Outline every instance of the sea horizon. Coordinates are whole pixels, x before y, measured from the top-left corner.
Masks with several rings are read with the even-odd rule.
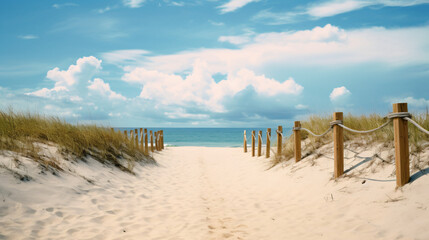
[[[192,146],[207,147],[243,147],[243,138],[244,130],[246,130],[246,134],[248,145],[251,145],[251,131],[254,130],[257,132],[261,129],[262,133],[263,144],[265,147],[266,139],[266,127],[254,128],[239,128],[235,127],[227,128],[184,128],[186,127],[178,128],[165,127],[161,128],[145,128],[153,131],[164,130],[164,142],[165,146],[172,147]],[[277,128],[271,127],[271,141],[274,146],[276,137],[275,132]],[[132,128],[124,127],[126,128],[114,128],[115,131],[128,131],[141,128],[138,127]],[[291,135],[291,128],[287,128],[283,127],[283,133],[285,137]]]

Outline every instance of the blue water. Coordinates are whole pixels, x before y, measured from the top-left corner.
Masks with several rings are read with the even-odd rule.
[[[243,146],[243,133],[246,129],[247,141],[249,145],[251,142],[251,131],[253,130],[257,131],[262,130],[263,144],[266,140],[266,128],[195,128],[148,128],[148,130],[156,131],[159,130],[164,130],[164,143],[168,146],[193,146],[216,147],[239,147]],[[275,130],[276,128],[272,127],[271,141],[274,143],[276,137]],[[290,134],[288,129],[284,129],[284,136]],[[119,130],[130,130],[133,128],[116,128]]]

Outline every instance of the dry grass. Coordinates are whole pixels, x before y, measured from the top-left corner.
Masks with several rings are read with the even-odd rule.
[[[137,147],[131,142],[126,139],[124,135],[106,128],[93,125],[73,125],[55,117],[47,117],[34,114],[15,113],[11,109],[8,112],[0,111],[0,150],[8,150],[29,158],[34,160],[44,167],[61,170],[61,168],[57,163],[56,159],[49,159],[41,155],[40,149],[37,143],[43,143],[57,146],[65,159],[79,159],[83,160],[90,156],[102,163],[114,165],[124,171],[131,172],[136,160],[145,160],[154,161],[150,157],[144,156],[144,152]],[[127,162],[125,167],[123,161]]]
[[[344,141],[357,140],[363,144],[368,145],[374,143],[386,143],[394,141],[393,123],[390,123],[389,125],[373,133],[365,134],[357,134],[344,130]],[[376,114],[356,116],[349,114],[344,117],[344,125],[353,129],[360,130],[367,130],[376,128],[387,121],[383,116]],[[420,152],[426,147],[428,147],[429,136],[419,130],[409,122],[409,134],[410,152],[411,154]],[[301,131],[302,140],[309,139],[308,144],[303,147],[303,157],[310,154],[315,153],[318,148],[332,141],[332,134],[329,133],[323,137],[319,138],[315,138],[304,131]],[[301,121],[302,127],[306,128],[317,134],[320,134],[324,132],[329,128],[329,124],[332,120],[332,116],[312,116],[307,121]],[[282,161],[286,161],[294,157],[293,146],[293,134],[283,142],[282,156],[275,156],[272,161],[272,164],[275,165]],[[413,115],[413,120],[414,120],[426,129],[429,129],[429,113],[424,114],[417,114]]]

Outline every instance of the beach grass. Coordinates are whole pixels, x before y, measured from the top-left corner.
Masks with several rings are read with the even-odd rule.
[[[394,136],[393,123],[391,122],[385,127],[372,133],[363,134],[359,134],[344,130],[344,142],[353,141],[369,147],[376,143],[382,143],[386,144],[386,147],[393,147],[394,141]],[[358,130],[367,130],[374,129],[388,121],[384,116],[377,114],[354,116],[356,115],[348,114],[344,116],[344,125],[350,128]],[[421,152],[424,148],[429,147],[429,135],[422,132],[410,123],[408,125],[410,152],[412,154]],[[306,128],[316,134],[320,134],[326,131],[329,127],[333,117],[329,115],[313,115],[306,120],[301,122],[302,127]],[[309,134],[305,131],[301,131],[301,136],[302,140],[308,139],[307,151],[307,155],[313,153],[320,147],[333,141],[331,132],[322,137],[315,137]],[[272,164],[275,165],[283,161],[291,160],[294,156],[294,137],[293,134],[286,138],[286,139],[283,143],[281,155],[276,155],[272,160]],[[413,114],[412,118],[425,129],[429,129],[429,113],[421,113],[419,114]]]
[[[86,157],[91,157],[104,164],[110,164],[119,168],[124,171],[132,173],[132,169],[136,161],[145,160],[154,161],[150,157],[144,155],[144,151],[137,146],[135,146],[133,141],[129,141],[123,134],[113,131],[109,128],[92,125],[76,125],[68,123],[57,117],[49,117],[36,114],[24,113],[18,113],[11,110],[7,111],[0,111],[0,150],[6,150],[14,152],[34,160],[43,166],[61,170],[61,168],[54,159],[46,158],[39,147],[40,143],[51,145],[58,147],[60,153],[66,160],[78,159],[85,160]]]

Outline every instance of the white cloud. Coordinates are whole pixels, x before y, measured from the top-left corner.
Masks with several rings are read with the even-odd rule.
[[[429,0],[355,0],[330,0],[322,2],[318,2],[307,7],[299,7],[296,11],[280,12],[275,13],[268,10],[262,10],[252,18],[255,20],[261,20],[271,25],[290,24],[305,19],[311,18],[316,19],[333,16],[344,13],[353,11],[372,6],[391,7],[405,7],[429,3]]]
[[[116,93],[117,92],[112,91],[109,84],[104,82],[103,80],[99,78],[95,78],[93,82],[89,81],[90,85],[89,84],[88,89],[92,90],[99,93],[100,94],[107,97],[112,100],[126,100],[126,98],[120,94]]]
[[[218,7],[219,8],[221,9],[221,13],[225,13],[232,12],[252,2],[257,2],[260,0],[228,0],[230,1]]]
[[[338,102],[345,101],[351,94],[351,92],[345,87],[344,86],[340,87],[334,88],[329,97],[332,102]]]
[[[79,6],[78,4],[74,3],[63,3],[61,4],[53,4],[52,7],[58,9],[66,7],[72,7]]]
[[[316,4],[307,9],[307,14],[314,17],[320,18],[324,17],[328,17],[344,13],[357,10],[365,7],[378,5],[386,7],[405,7],[427,3],[429,3],[429,0],[375,0],[371,1],[365,0],[330,0],[332,1],[327,1],[320,4]]]
[[[298,84],[291,78],[281,83],[274,79],[267,78],[263,75],[257,75],[250,70],[244,69],[228,74],[227,78],[216,83],[212,77],[207,63],[199,60],[197,60],[194,64],[192,73],[183,78],[179,75],[164,73],[154,70],[148,70],[142,67],[134,69],[124,75],[123,80],[132,83],[140,83],[143,87],[140,97],[145,99],[149,99],[164,105],[175,104],[185,106],[189,104],[194,104],[197,106],[206,107],[216,112],[221,112],[225,111],[222,101],[227,97],[232,97],[248,87],[253,87],[256,93],[265,96],[274,96],[282,94],[293,95],[299,95],[304,88]]]
[[[308,109],[308,106],[307,105],[299,104],[295,106],[296,109],[301,110]]]
[[[18,38],[26,40],[30,40],[39,38],[39,37],[35,35],[30,34],[28,35],[22,35],[18,36]]]
[[[420,98],[416,99],[416,98],[409,96],[411,97],[399,98],[391,98],[387,101],[391,103],[391,104],[396,103],[408,103],[409,108],[426,109],[428,109],[429,107],[429,100],[428,100],[424,98]]]
[[[327,17],[332,16],[343,13],[348,12],[355,10],[374,4],[378,1],[369,2],[371,1],[348,0],[343,0],[341,1],[330,1],[315,5],[311,7],[307,10],[307,14],[311,16],[320,18],[323,17]]]
[[[176,6],[181,7],[185,5],[185,3],[183,2],[176,2],[175,1],[171,2],[172,7],[173,6]]]
[[[104,53],[102,54],[102,58],[108,62],[110,63],[119,65],[124,64],[130,64],[137,63],[141,61],[144,61],[144,56],[150,53],[149,51],[138,49],[128,49],[126,50],[120,50]]]
[[[98,9],[97,12],[101,14],[102,14],[111,10],[113,9],[109,6],[104,7],[106,8]]]
[[[45,88],[27,93],[27,95],[59,100],[65,100],[73,102],[81,102],[84,100],[88,100],[88,89],[96,93],[101,97],[105,97],[111,100],[127,100],[124,96],[116,93],[110,89],[110,85],[99,78],[95,78],[92,82],[91,80],[93,76],[101,70],[101,63],[102,61],[92,56],[88,57],[83,57],[78,59],[75,65],[70,65],[67,70],[61,70],[57,67],[48,71],[46,78],[55,82],[53,89]]]
[[[145,2],[147,0],[123,0],[123,4],[128,7],[133,8],[138,8],[142,6]]]
[[[117,58],[112,57],[104,60],[111,63],[134,66],[139,65],[148,70],[155,70],[168,74],[192,71],[193,63],[198,59],[208,63],[208,72],[226,74],[244,68],[263,72],[264,68],[273,64],[280,64],[286,66],[295,66],[305,64],[305,66],[330,66],[334,65],[343,66],[364,63],[381,63],[394,67],[412,64],[429,64],[428,51],[426,38],[429,34],[429,26],[404,28],[400,29],[387,29],[378,27],[350,30],[345,30],[328,24],[323,27],[316,27],[310,30],[291,32],[276,32],[260,34],[250,38],[250,42],[242,45],[237,49],[203,49],[181,52],[175,54],[151,56],[124,54]],[[117,52],[103,53],[103,56],[108,56]]]
[[[210,24],[212,24],[214,26],[223,26],[226,25],[222,22],[218,22],[210,20],[208,20]]]
[[[250,42],[250,37],[248,36],[223,36],[219,37],[218,41],[223,42],[228,42],[232,44],[239,45]]]
[[[66,70],[61,70],[57,67],[47,72],[47,78],[54,81],[55,81],[55,87],[64,87],[66,88],[71,87],[77,83],[80,79],[85,78],[89,78],[94,75],[97,71],[101,69],[101,61],[92,56],[89,57],[85,57],[77,59],[76,65],[72,65]]]

